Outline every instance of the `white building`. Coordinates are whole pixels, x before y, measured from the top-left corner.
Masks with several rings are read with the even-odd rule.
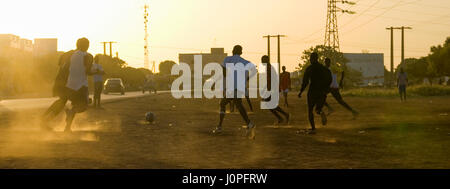
[[[40,56],[52,54],[56,54],[57,52],[57,39],[55,38],[38,38],[34,39],[34,55],[36,56]]]
[[[12,48],[17,49],[21,48],[20,47],[20,37],[12,34],[0,34],[0,50]]]
[[[362,86],[383,85],[384,83],[384,57],[383,53],[344,53],[344,57],[350,61],[347,64],[347,66],[353,69],[361,72],[363,77]]]

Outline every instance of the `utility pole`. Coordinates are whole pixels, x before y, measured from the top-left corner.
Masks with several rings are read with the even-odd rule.
[[[112,44],[114,43],[118,43],[113,41],[109,41],[107,42],[100,42],[102,43],[104,48],[103,47],[104,51],[104,55],[106,55],[106,44],[109,44],[110,46],[110,56],[113,57],[112,48]]]
[[[394,37],[393,33],[394,27],[389,27],[391,28],[387,28],[385,29],[390,30],[391,39],[390,40],[390,75],[391,73],[390,80],[392,81],[389,81],[389,86],[392,86],[392,84],[394,80],[393,76],[394,74],[393,75],[394,59],[394,42],[393,37]]]
[[[114,43],[118,43],[116,42],[111,41],[109,42],[108,42],[110,46],[110,57],[113,57],[112,48],[112,44]]]
[[[268,35],[267,36],[263,36],[263,38],[267,38],[267,43],[268,47],[267,51],[267,55],[269,58],[270,61],[270,38],[274,36]]]
[[[103,45],[104,55],[106,55],[106,44],[109,42],[101,42]]]
[[[401,63],[405,62],[404,61],[404,53],[405,55],[404,50],[405,50],[404,46],[405,48],[404,43],[404,30],[407,29],[413,29],[410,27],[406,27],[402,26],[401,29],[401,36],[402,34],[401,39],[402,39],[401,50],[402,51],[401,54]]]
[[[401,61],[400,63],[404,62],[404,58],[405,54],[404,49],[405,49],[404,38],[404,30],[407,29],[412,29],[411,27],[407,27],[403,26],[399,27],[391,27],[385,29],[390,30],[391,36],[391,48],[390,53],[391,51],[390,63],[391,71],[390,69],[391,75],[391,80],[389,84],[391,87],[395,80],[394,69],[394,43],[393,34],[393,30],[397,29],[401,30]]]
[[[145,34],[144,41],[144,67],[148,69],[149,69],[149,57],[148,40],[149,35],[148,32],[148,19],[149,13],[148,11],[149,7],[150,6],[146,5],[144,7],[144,30]],[[155,67],[154,63],[153,62],[153,67]],[[151,71],[154,73],[154,70]]]
[[[280,38],[283,37],[287,37],[284,35],[276,35],[278,42],[277,40],[278,44],[278,49],[277,47],[278,53],[278,70],[280,74],[281,70],[280,67],[281,65],[281,55],[280,50],[281,52],[280,47]]]
[[[267,55],[269,58],[270,61],[270,38],[277,38],[278,41],[277,42],[278,47],[277,48],[278,58],[277,56],[278,60],[278,71],[280,72],[281,68],[280,70],[281,60],[281,55],[280,38],[282,37],[286,37],[285,35],[281,35],[277,34],[279,35],[271,35],[263,36],[263,38],[267,38],[268,40],[267,42],[268,46],[268,50]]]

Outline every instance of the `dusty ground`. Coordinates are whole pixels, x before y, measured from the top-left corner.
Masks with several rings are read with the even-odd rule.
[[[44,110],[36,110],[25,112],[7,113],[0,116],[0,168],[285,168],[289,169],[308,168],[450,168],[450,115],[450,97],[414,98],[403,104],[396,98],[366,98],[346,97],[347,102],[360,111],[362,115],[354,121],[351,114],[338,105],[334,100],[329,100],[337,111],[329,117],[329,125],[325,127],[318,126],[318,134],[311,136],[296,134],[296,130],[309,127],[306,118],[305,99],[298,100],[293,92],[290,97],[292,118],[290,126],[273,127],[274,118],[268,111],[258,110],[249,116],[257,125],[257,138],[253,141],[241,136],[243,122],[238,114],[227,114],[224,126],[225,130],[223,136],[214,136],[209,132],[216,126],[218,119],[218,100],[201,100],[193,99],[175,100],[168,94],[162,94],[107,104],[103,106],[107,109],[102,111],[92,109],[77,118],[74,127],[74,133],[66,134],[61,132],[63,125],[63,115],[53,124],[57,132],[48,133],[39,131],[36,126],[37,116]],[[156,115],[156,124],[150,125],[145,123],[144,114],[150,110]],[[258,101],[254,99],[253,104],[258,107]]]

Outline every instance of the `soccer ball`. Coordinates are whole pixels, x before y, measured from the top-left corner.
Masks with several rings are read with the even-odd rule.
[[[146,121],[150,122],[151,123],[154,121],[155,117],[153,113],[151,112],[147,112],[145,115]]]

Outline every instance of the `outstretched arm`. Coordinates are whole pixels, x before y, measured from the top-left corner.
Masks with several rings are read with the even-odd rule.
[[[302,82],[302,86],[300,92],[298,96],[301,97],[301,95],[308,85],[309,83],[311,72],[310,74],[310,69],[307,68],[304,74],[304,76]]]

